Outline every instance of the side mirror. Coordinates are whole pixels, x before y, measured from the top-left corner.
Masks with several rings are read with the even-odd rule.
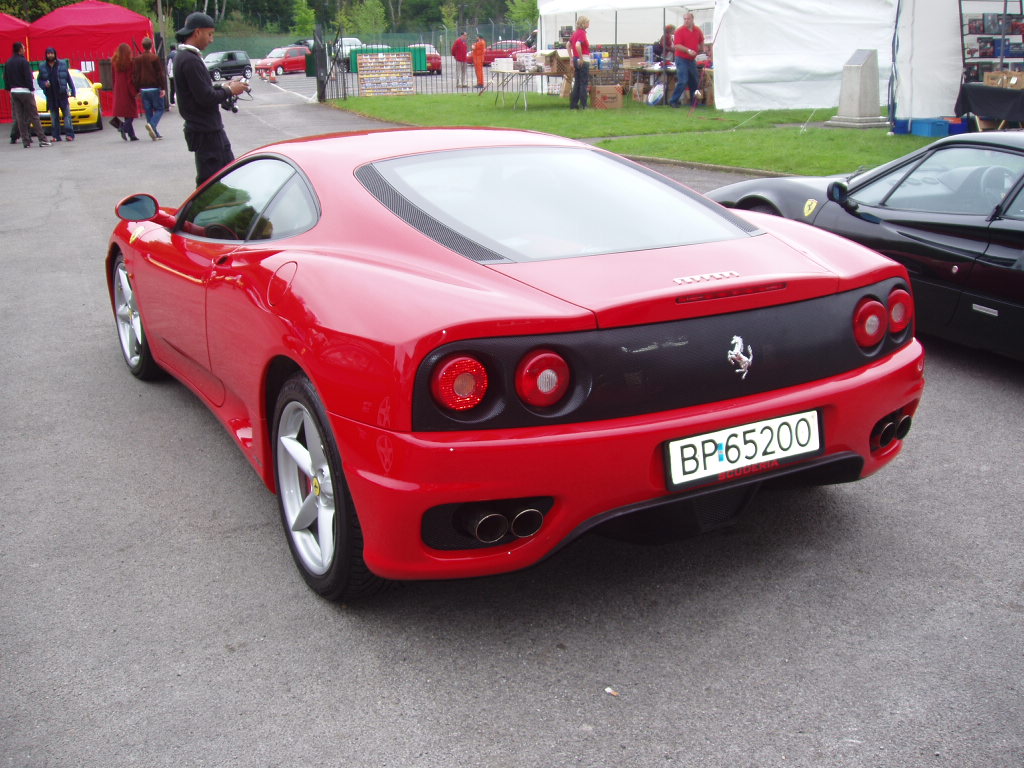
[[[93,91],[98,94],[103,90],[103,86],[102,83],[93,83],[92,86]]]
[[[829,200],[838,204],[845,210],[852,213],[856,211],[859,206],[849,198],[849,191],[845,182],[837,180],[832,182],[827,186],[826,195]]]
[[[118,203],[115,208],[115,213],[121,220],[134,222],[141,221],[152,221],[162,226],[173,227],[175,223],[175,218],[169,214],[161,211],[155,198],[147,194],[137,194],[125,198]]]

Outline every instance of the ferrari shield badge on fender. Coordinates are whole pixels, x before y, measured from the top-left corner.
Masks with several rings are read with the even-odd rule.
[[[742,337],[738,336],[733,336],[731,341],[732,347],[727,354],[727,360],[735,366],[735,372],[741,375],[741,379],[745,379],[753,361],[753,355],[752,348],[748,343],[745,354],[743,349],[744,343]]]
[[[805,203],[803,211],[805,217],[809,217],[816,209],[818,202],[814,199],[808,199]]]

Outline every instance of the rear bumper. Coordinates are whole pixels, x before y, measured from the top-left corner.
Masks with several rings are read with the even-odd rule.
[[[871,430],[880,419],[898,410],[913,415],[923,390],[924,353],[917,340],[884,360],[850,373],[808,384],[726,402],[607,421],[512,429],[419,433],[402,433],[358,423],[332,414],[331,419],[364,537],[364,557],[372,572],[390,579],[459,578],[497,574],[532,566],[598,520],[624,510],[636,510],[718,487],[791,473],[802,464],[733,473],[736,478],[670,494],[665,477],[663,447],[666,441],[811,409],[820,409],[824,428],[824,454],[805,463],[809,469],[833,458],[859,456],[863,462],[861,478],[872,474],[892,460],[902,448],[902,439],[872,450]],[[537,535],[484,549],[437,550],[424,543],[422,531],[424,512],[437,506],[484,500],[545,496],[554,500]]]

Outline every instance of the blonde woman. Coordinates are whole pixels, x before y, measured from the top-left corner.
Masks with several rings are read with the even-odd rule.
[[[590,46],[586,31],[590,24],[589,18],[585,16],[579,16],[576,23],[576,29],[571,38],[569,47],[574,69],[574,77],[570,101],[570,109],[586,109],[587,103],[589,80],[590,52]]]

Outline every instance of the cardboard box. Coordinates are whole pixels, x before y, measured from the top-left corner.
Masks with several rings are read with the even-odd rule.
[[[984,85],[995,87],[1005,87],[1005,81],[1009,76],[1009,72],[1004,70],[984,72]]]
[[[1013,89],[1024,89],[1024,72],[1007,72],[1004,78],[1002,87]]]
[[[589,94],[591,106],[596,109],[621,109],[624,105],[623,91],[621,86],[615,85],[613,86],[592,86]]]

